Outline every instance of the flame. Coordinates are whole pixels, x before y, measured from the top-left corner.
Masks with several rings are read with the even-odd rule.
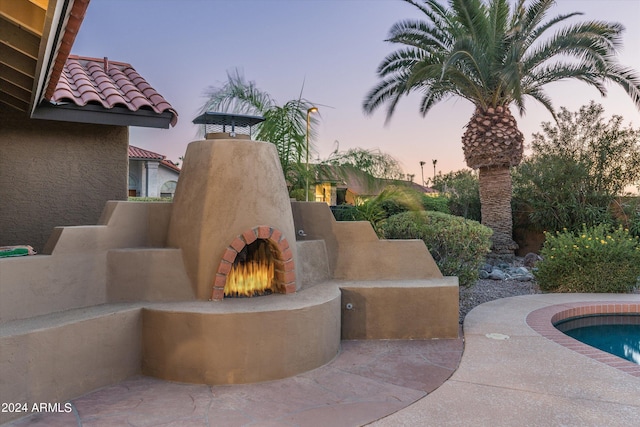
[[[235,264],[227,276],[224,292],[225,296],[251,296],[264,294],[266,290],[272,289],[272,285],[274,278],[274,264],[265,248],[261,245],[254,256],[255,260]]]

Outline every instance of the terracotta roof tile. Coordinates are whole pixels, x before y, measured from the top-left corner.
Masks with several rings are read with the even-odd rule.
[[[90,103],[96,103],[108,109],[118,106],[124,107],[134,112],[141,109],[153,111],[160,114],[166,111],[172,114],[171,126],[175,126],[178,114],[172,106],[154,89],[147,82],[130,64],[103,59],[89,58],[70,55],[65,63],[64,68],[54,92],[50,100],[54,102],[61,102],[70,101],[79,106],[84,106]]]
[[[166,159],[164,159],[161,161],[161,165],[162,165],[177,172],[181,172],[181,170],[178,165],[177,165],[171,161]]]
[[[164,166],[177,172],[179,172],[182,170],[176,164],[171,161],[166,159],[166,156],[147,150],[137,147],[129,145],[128,150],[128,155],[130,159],[158,160],[160,161],[160,164]]]
[[[163,160],[166,156],[147,150],[137,147],[129,145],[128,150],[128,154],[129,158],[145,159],[154,160]]]

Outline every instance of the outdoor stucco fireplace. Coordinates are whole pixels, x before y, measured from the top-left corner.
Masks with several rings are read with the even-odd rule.
[[[205,125],[206,131],[211,131],[211,126],[217,127],[218,132],[207,132],[205,140],[189,143],[176,190],[168,234],[168,245],[181,248],[186,270],[198,299],[222,300],[226,296],[251,296],[269,293],[292,293],[296,291],[296,251],[294,224],[288,192],[274,144],[250,140],[250,128],[264,119],[260,117],[212,113],[205,113],[193,122]]]

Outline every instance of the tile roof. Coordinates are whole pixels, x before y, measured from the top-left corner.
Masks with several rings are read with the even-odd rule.
[[[55,103],[59,103],[69,101],[81,107],[90,104],[99,105],[107,109],[111,109],[115,107],[124,107],[133,112],[144,110],[151,111],[160,114],[167,111],[172,114],[171,125],[176,126],[178,114],[174,108],[129,64],[121,62],[111,61],[107,58],[102,59],[82,57],[75,55],[70,55],[65,64],[59,80],[50,100]]]
[[[379,194],[386,188],[391,185],[400,186],[406,186],[418,191],[425,193],[438,193],[432,188],[423,186],[411,181],[376,178],[366,173],[359,170],[351,165],[325,165],[316,165],[317,177],[316,175],[317,182],[332,182],[337,184],[337,188],[345,188],[357,195],[362,196],[374,196]]]
[[[171,161],[172,160],[163,159],[160,163],[161,165],[173,170],[179,173],[181,171],[180,167]]]
[[[141,159],[150,160],[162,160],[166,158],[166,156],[147,150],[137,147],[129,145],[128,150],[128,154],[129,158]]]
[[[154,152],[130,145],[129,144],[128,151],[128,156],[130,159],[141,160],[155,160],[160,161],[160,164],[179,173],[181,170],[178,165],[177,165],[170,160],[167,160],[165,156]]]

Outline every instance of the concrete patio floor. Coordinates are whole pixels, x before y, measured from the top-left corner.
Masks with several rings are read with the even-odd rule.
[[[465,350],[459,367],[451,378],[433,393],[402,410],[373,424],[378,427],[391,426],[597,426],[607,427],[637,425],[640,418],[640,377],[634,376],[562,346],[538,334],[526,322],[527,315],[538,309],[555,305],[582,302],[617,301],[640,304],[640,294],[537,294],[496,300],[477,307],[466,316],[464,324]]]
[[[626,426],[635,425],[640,417],[640,377],[634,376],[566,348],[540,335],[527,325],[526,316],[533,311],[553,305],[577,302],[614,301],[639,303],[640,295],[545,294],[514,297],[493,301],[477,307],[466,316],[464,327],[464,355],[462,339],[421,341],[344,341],[339,356],[324,367],[287,379],[257,384],[226,386],[211,386],[173,383],[141,376],[93,392],[71,401],[74,410],[68,413],[36,414],[5,424],[11,426],[355,426],[370,424],[376,426]]]

